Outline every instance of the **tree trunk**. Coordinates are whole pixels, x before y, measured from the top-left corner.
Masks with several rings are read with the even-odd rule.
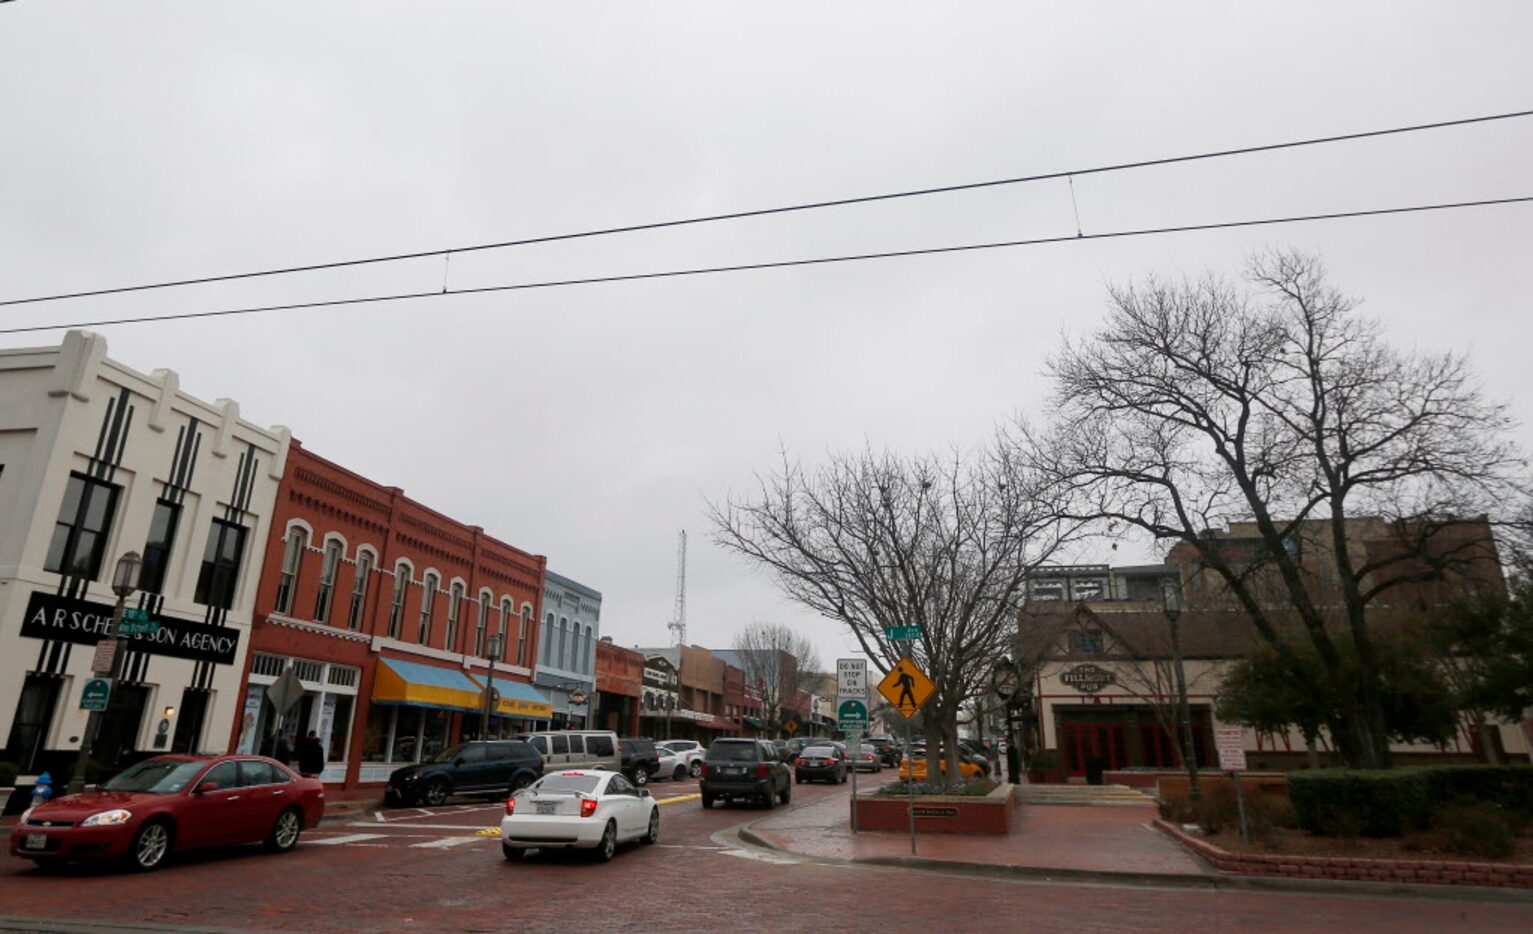
[[[1312,770],[1318,770],[1321,766],[1321,761],[1316,737],[1313,731],[1304,731],[1304,740],[1307,766]]]
[[[1482,753],[1485,763],[1491,765],[1503,765],[1496,741],[1498,739],[1496,727],[1488,722],[1483,715],[1476,713],[1475,718],[1475,726],[1479,736]]]

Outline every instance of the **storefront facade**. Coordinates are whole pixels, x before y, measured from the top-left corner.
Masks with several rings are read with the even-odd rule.
[[[609,729],[624,737],[640,735],[640,714],[644,665],[644,655],[636,650],[616,646],[609,637],[601,637],[596,644],[597,706],[594,728]]]
[[[382,486],[312,453],[294,441],[283,476],[256,606],[252,661],[241,690],[242,714],[229,739],[230,749],[264,751],[289,746],[313,730],[326,753],[324,780],[347,788],[384,781],[400,765],[416,762],[464,739],[505,736],[547,727],[552,715],[549,699],[530,685],[538,645],[537,616],[547,559],[515,548],[408,499],[399,488]],[[290,709],[278,712],[272,704],[273,686],[291,670],[304,690]],[[491,719],[484,725],[485,685],[494,667]]]
[[[549,699],[552,710],[551,729],[586,728],[592,724],[597,701],[596,668],[596,647],[600,637],[601,594],[588,586],[548,571],[543,589],[540,650],[533,682]]]
[[[289,440],[285,429],[263,429],[241,420],[236,402],[207,403],[181,392],[175,372],[139,373],[106,357],[106,342],[98,336],[71,330],[59,346],[0,351],[0,569],[0,736],[7,740],[1,759],[19,764],[23,785],[44,769],[61,783],[73,768],[88,715],[80,706],[82,686],[93,670],[93,648],[110,627],[116,598],[109,585],[119,556],[134,550],[145,560],[136,591],[125,605],[144,610],[159,629],[131,640],[92,755],[106,773],[155,752],[218,752],[239,708],[239,691],[263,552]]]

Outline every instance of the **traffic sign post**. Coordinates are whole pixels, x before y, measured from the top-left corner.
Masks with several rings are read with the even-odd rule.
[[[900,660],[881,681],[878,686],[879,693],[907,720],[920,710],[935,690],[935,685],[913,661],[906,657]]]
[[[869,715],[867,707],[863,701],[854,699],[847,699],[840,702],[838,706],[838,730],[844,733],[865,733],[869,727]]]
[[[1229,772],[1235,789],[1237,801],[1237,812],[1241,834],[1246,843],[1250,844],[1250,834],[1244,807],[1243,791],[1240,781],[1240,774],[1247,766],[1243,743],[1243,729],[1239,727],[1221,727],[1215,729],[1215,743],[1221,770]]]

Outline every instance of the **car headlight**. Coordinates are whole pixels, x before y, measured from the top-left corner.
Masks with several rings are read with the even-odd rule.
[[[93,814],[80,823],[82,827],[117,825],[127,822],[132,816],[130,811],[122,809],[117,809]]]

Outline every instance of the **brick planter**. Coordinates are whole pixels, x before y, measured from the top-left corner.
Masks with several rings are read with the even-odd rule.
[[[917,795],[915,799],[917,832],[922,833],[970,833],[1005,834],[1010,832],[1016,805],[1015,786],[1003,783],[985,797],[934,795]],[[857,795],[855,813],[856,829],[860,831],[904,832],[908,830],[910,799],[903,796],[870,795]]]
[[[1533,889],[1533,865],[1435,860],[1390,860],[1231,853],[1206,841],[1189,835],[1163,820],[1156,820],[1157,828],[1182,843],[1220,871],[1233,874],[1423,884],[1445,884],[1495,886]]]

